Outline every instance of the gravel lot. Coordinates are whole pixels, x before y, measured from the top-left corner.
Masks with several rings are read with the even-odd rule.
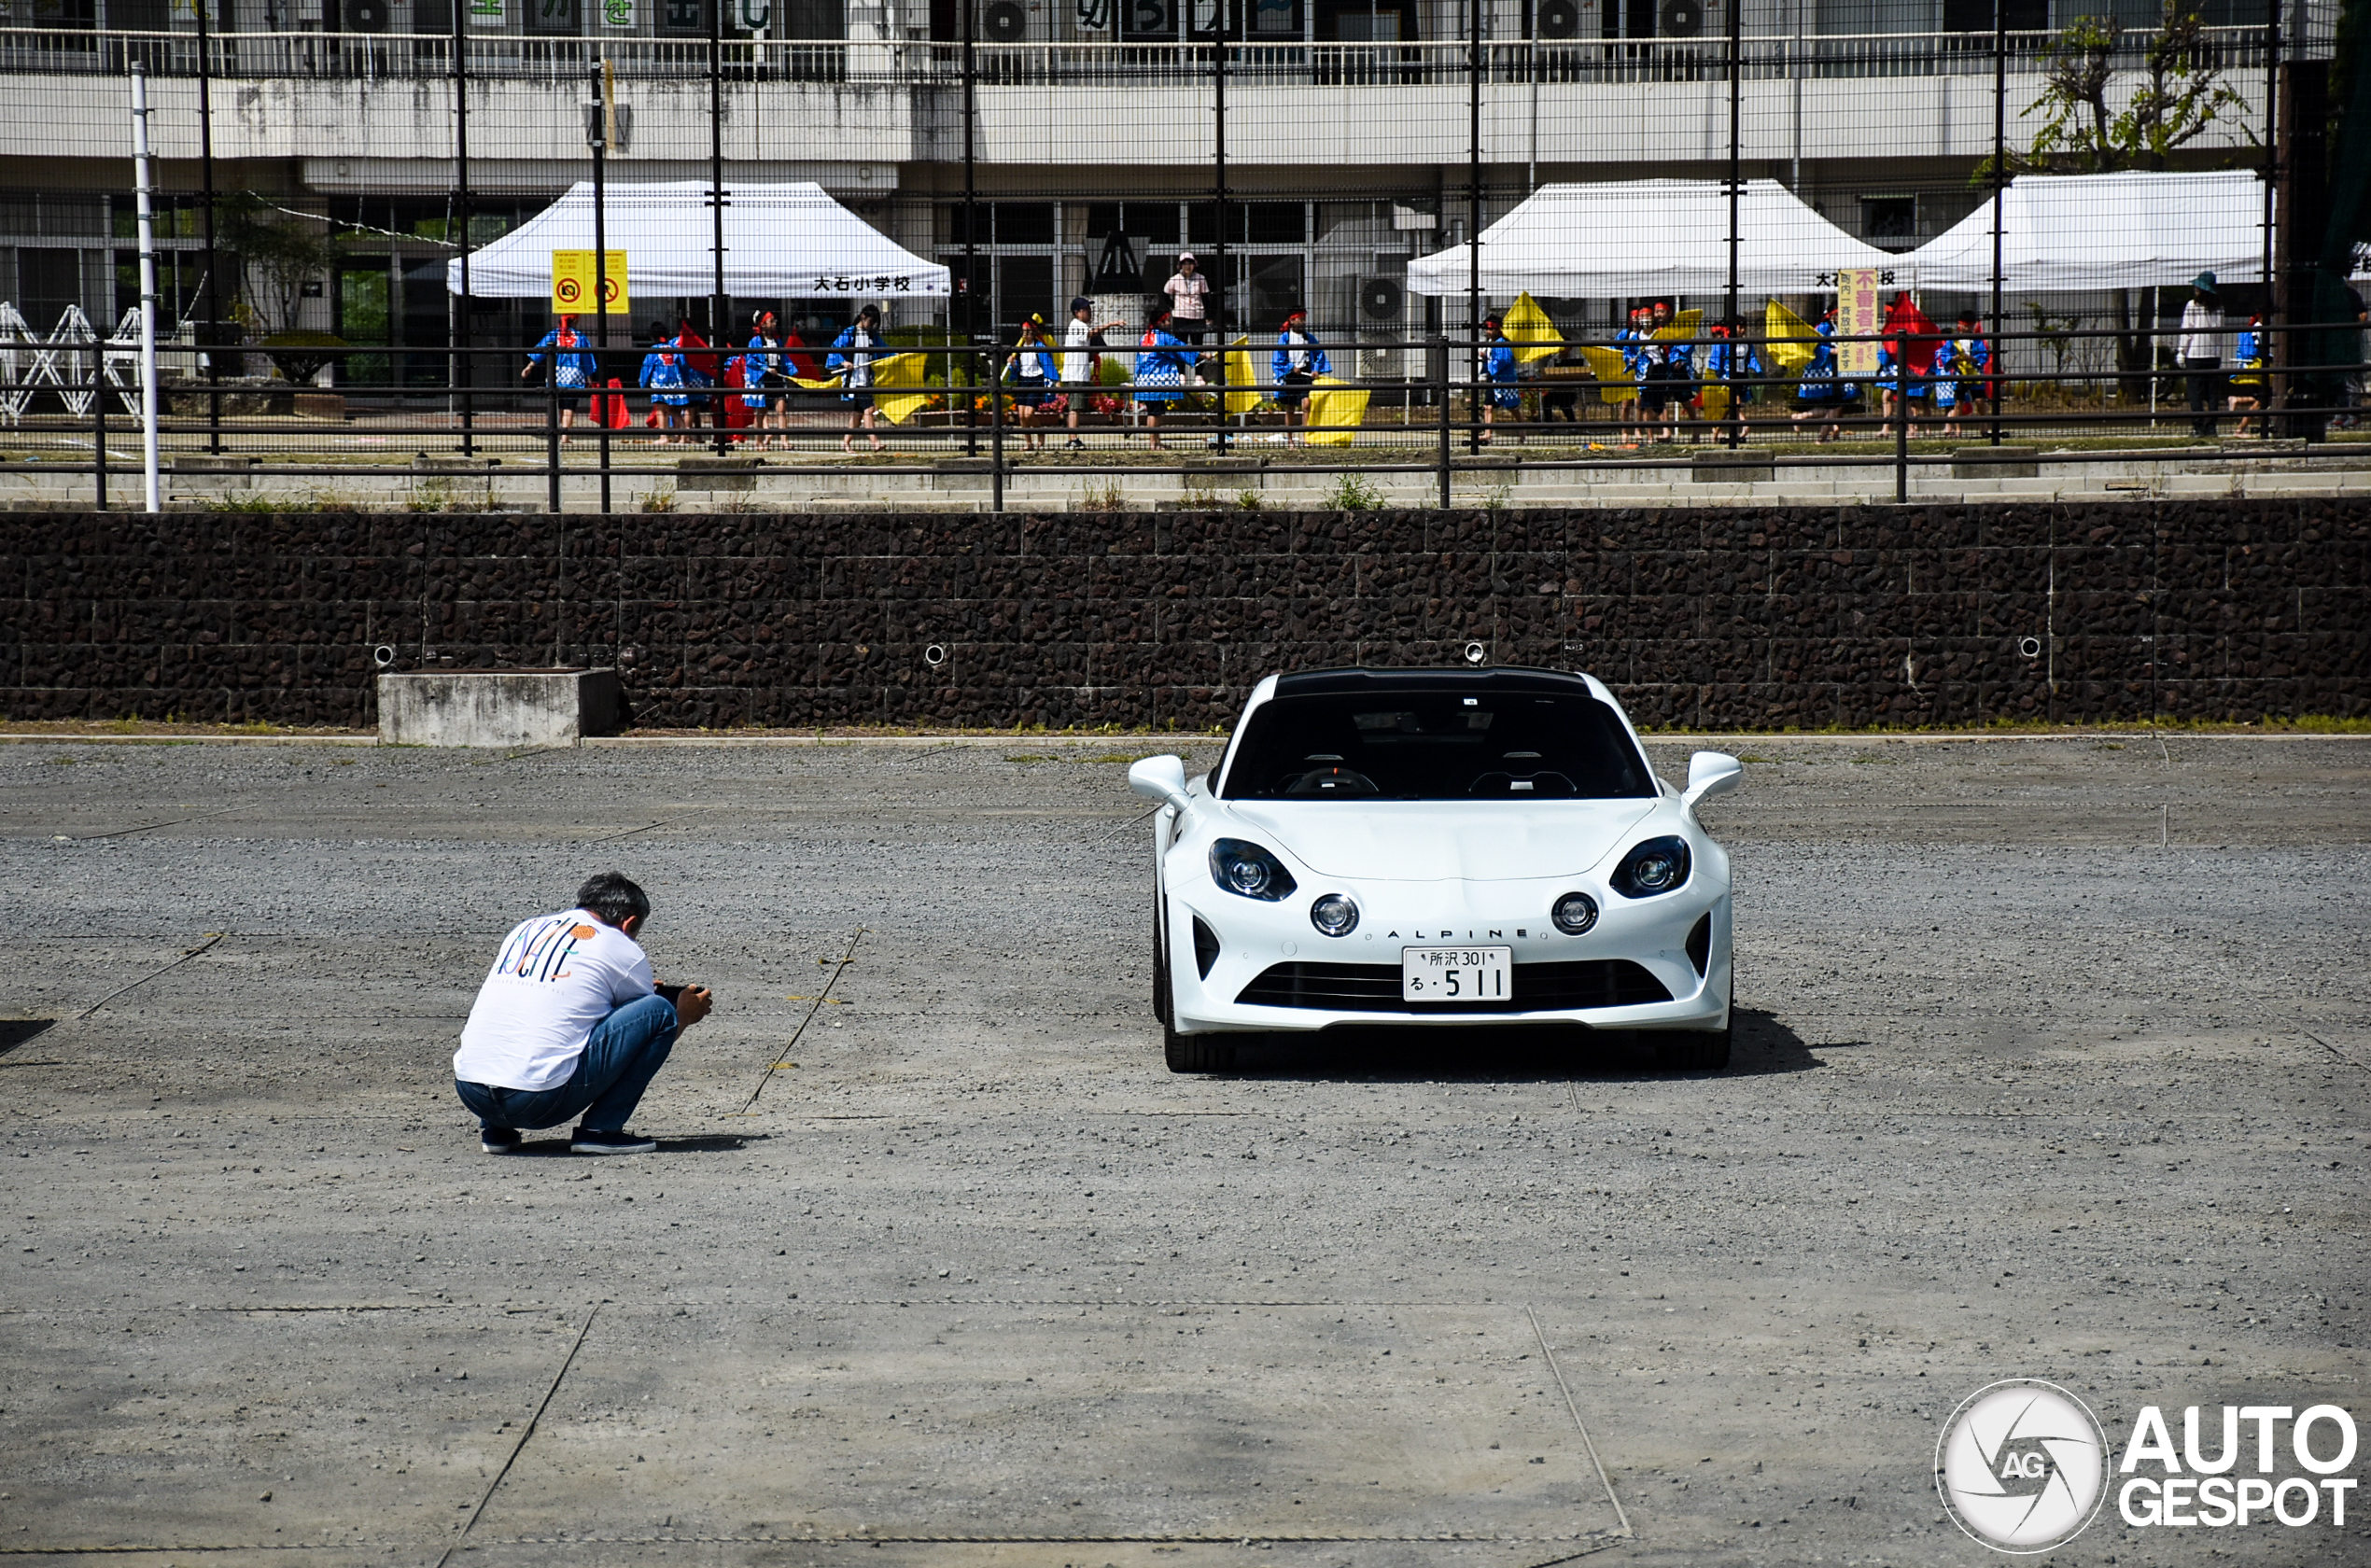
[[[1424,1053],[1289,1050],[1234,1078],[1169,1075],[1146,1004],[1146,847],[1122,767],[1147,741],[601,749],[509,755],[307,746],[0,745],[0,882],[17,894],[0,979],[0,1032],[7,1212],[0,1217],[0,1552],[43,1558],[133,1547],[144,1563],[479,1563],[1194,1564],[1971,1563],[1995,1561],[1943,1517],[1929,1474],[1940,1422],[1964,1395],[2001,1377],[2047,1377],[2083,1395],[2120,1445],[2140,1406],[2243,1404],[2349,1406],[2370,1427],[2364,1310],[2371,740],[2083,736],[1964,741],[1738,738],[1748,784],[1706,811],[1737,857],[1740,1061],[1722,1076],[1663,1076],[1623,1052],[1454,1037]],[[652,889],[655,963],[718,994],[643,1106],[655,1156],[484,1158],[449,1085],[451,1043],[499,933],[612,863]],[[2345,1527],[2130,1530],[2110,1510],[2055,1562],[2371,1562],[2371,1496]]]

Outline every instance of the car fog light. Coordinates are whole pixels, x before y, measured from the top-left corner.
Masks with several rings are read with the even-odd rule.
[[[1596,903],[1585,892],[1574,891],[1564,895],[1557,900],[1551,911],[1551,918],[1558,930],[1568,935],[1577,936],[1586,933],[1596,922],[1599,911]]]
[[[1323,934],[1337,938],[1347,936],[1356,928],[1359,918],[1359,909],[1349,897],[1340,894],[1327,894],[1317,899],[1312,906],[1310,917],[1314,928]]]
[[[1208,854],[1212,879],[1224,889],[1244,897],[1265,902],[1279,902],[1296,891],[1297,883],[1283,864],[1264,847],[1247,841],[1224,837],[1215,842]]]
[[[1676,835],[1646,840],[1627,852],[1609,879],[1614,889],[1629,898],[1644,898],[1673,890],[1687,883],[1691,870],[1691,858],[1687,841]]]

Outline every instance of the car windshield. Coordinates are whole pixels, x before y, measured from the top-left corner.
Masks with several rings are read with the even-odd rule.
[[[1658,791],[1645,763],[1612,707],[1586,694],[1543,694],[1536,693],[1386,692],[1278,697],[1254,710],[1228,774],[1224,792],[1228,798],[1434,800],[1652,797]]]

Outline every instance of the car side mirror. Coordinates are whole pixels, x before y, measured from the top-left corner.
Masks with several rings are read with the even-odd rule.
[[[1711,751],[1698,751],[1691,759],[1688,786],[1682,797],[1683,807],[1692,811],[1701,801],[1730,791],[1741,784],[1744,777],[1744,765],[1733,755]]]
[[[1128,777],[1130,791],[1139,796],[1175,807],[1182,812],[1190,809],[1182,760],[1173,754],[1141,759],[1129,767]]]

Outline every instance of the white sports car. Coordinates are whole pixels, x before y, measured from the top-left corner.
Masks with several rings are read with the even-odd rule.
[[[1695,819],[1697,803],[1740,783],[1742,764],[1724,753],[1695,753],[1684,792],[1654,777],[1632,724],[1606,686],[1589,676],[1514,667],[1470,670],[1341,669],[1268,677],[1253,692],[1218,768],[1189,783],[1177,756],[1148,757],[1130,767],[1130,789],[1162,805],[1155,823],[1155,1003],[1173,1071],[1226,1071],[1243,1034],[1383,1024],[1441,1027],[1488,1019],[1651,1032],[1663,1067],[1716,1071],[1729,1062],[1733,995],[1730,859]]]

